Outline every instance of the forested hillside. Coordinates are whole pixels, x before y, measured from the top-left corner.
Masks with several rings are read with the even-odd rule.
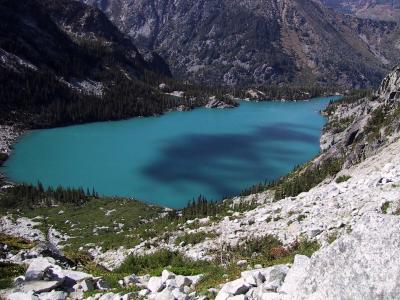
[[[74,1],[62,0],[50,1],[19,1],[5,0],[0,2],[0,94],[1,123],[20,121],[30,127],[43,127],[101,120],[110,120],[142,115],[150,115],[161,112],[176,105],[175,100],[160,93],[148,82],[147,77],[161,78],[170,76],[168,65],[157,55],[147,55],[147,62],[128,37],[124,36],[99,10]]]

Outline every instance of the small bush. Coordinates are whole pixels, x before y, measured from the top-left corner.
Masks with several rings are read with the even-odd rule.
[[[24,266],[9,263],[1,262],[0,263],[0,289],[5,289],[11,287],[14,278],[25,273],[26,269]]]
[[[177,252],[171,252],[167,250],[161,250],[152,254],[140,256],[129,256],[124,262],[116,271],[117,273],[138,274],[145,274],[160,275],[163,269],[169,269],[176,274],[187,275],[195,275],[204,272],[204,269],[208,268],[211,262],[201,261],[194,261]]]
[[[387,214],[388,208],[389,210],[390,202],[384,202],[381,207],[381,212],[385,214]]]
[[[302,214],[301,214],[297,217],[297,221],[300,222],[306,218],[306,216]]]
[[[337,184],[348,181],[351,177],[352,176],[346,175],[341,175],[343,176],[339,176],[336,180],[336,183],[339,183]]]
[[[202,232],[193,233],[189,233],[185,234],[182,236],[177,237],[175,241],[175,244],[178,245],[182,242],[186,243],[184,244],[189,244],[194,245],[202,242],[207,238],[212,238],[216,236],[216,234],[212,232],[208,232],[200,231]]]

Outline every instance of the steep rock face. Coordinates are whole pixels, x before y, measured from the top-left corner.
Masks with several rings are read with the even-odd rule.
[[[398,1],[388,0],[321,0],[325,5],[343,13],[347,13],[356,15],[357,17],[399,22],[400,20],[400,4]]]
[[[382,82],[378,90],[372,95],[353,102],[340,101],[331,105],[334,109],[332,110],[328,107],[327,113],[328,117],[328,122],[321,137],[321,149],[323,152],[317,161],[322,161],[337,157],[346,157],[345,166],[349,166],[355,164],[376,153],[382,146],[391,142],[399,138],[400,126],[399,112],[400,98],[399,86],[400,84],[400,67],[395,67],[385,78]]]
[[[133,37],[138,45],[159,51],[169,62],[174,73],[179,76],[212,83],[221,82],[226,84],[249,83],[264,83],[288,81],[306,83],[317,81],[321,83],[333,82],[350,86],[364,86],[376,83],[382,78],[386,68],[395,61],[399,50],[395,48],[396,25],[392,23],[366,21],[334,13],[313,1],[298,0],[294,1],[260,0],[245,1],[209,0],[194,1],[190,0],[167,1],[149,0],[81,0],[87,3],[99,5],[119,27]]]

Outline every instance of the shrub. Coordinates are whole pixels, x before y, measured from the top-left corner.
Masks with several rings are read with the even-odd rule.
[[[387,214],[388,208],[389,210],[390,202],[384,202],[381,207],[381,212],[385,214]]]
[[[336,180],[336,183],[340,183],[348,181],[351,177],[352,176],[346,175],[341,175],[343,176],[339,176]]]
[[[24,266],[8,263],[4,262],[0,262],[0,289],[5,289],[11,287],[14,278],[25,273],[26,269]]]
[[[200,231],[201,232],[191,233],[187,233],[183,235],[176,238],[175,243],[177,245],[178,245],[182,242],[186,243],[184,244],[189,244],[194,245],[202,242],[207,238],[212,238],[216,236],[216,234],[212,232],[208,232]]]
[[[306,218],[306,216],[302,214],[301,214],[297,217],[297,221],[300,222]]]

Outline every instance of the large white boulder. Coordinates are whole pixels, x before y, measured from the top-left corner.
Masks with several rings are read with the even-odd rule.
[[[287,289],[293,299],[397,299],[400,294],[400,217],[375,213],[368,213],[354,227],[351,233],[337,240],[327,247],[320,250],[313,255],[307,266],[303,266],[304,276],[298,276],[299,283],[295,284],[296,288]],[[291,272],[289,271],[288,278]]]
[[[6,298],[8,300],[38,300],[39,298],[31,292],[27,293],[21,292],[17,292],[7,295]]]
[[[243,294],[244,294],[250,289],[251,285],[246,282],[245,281],[242,277],[238,279],[227,283],[222,287],[221,292],[224,292],[231,295],[232,296]]]
[[[150,295],[147,297],[151,300],[176,300],[174,295],[173,295],[171,290],[168,289],[164,289],[164,290],[155,294]]]
[[[34,281],[27,281],[19,285],[15,288],[15,291],[18,291],[26,293],[33,292],[38,293],[47,292],[52,290],[60,286],[62,282],[58,281],[48,281],[36,280]]]
[[[45,274],[45,271],[49,268],[53,266],[53,264],[49,262],[50,261],[46,258],[40,257],[41,258],[36,258],[31,260],[28,268],[25,274],[25,280],[29,281],[32,280],[42,280]]]
[[[309,266],[310,260],[307,256],[301,255],[296,255],[292,266],[288,272],[282,285],[278,290],[280,292],[286,294],[294,294],[295,292],[298,288],[298,286],[307,274],[307,270]]]
[[[66,293],[62,291],[50,291],[52,292],[43,293],[39,294],[39,300],[65,300],[67,297],[67,293]]]
[[[241,273],[241,276],[247,284],[254,286],[257,286],[261,284],[266,280],[260,270],[252,270],[250,271],[245,271]]]
[[[162,278],[160,277],[151,277],[147,285],[147,287],[152,293],[156,293],[161,291],[164,287],[164,283],[162,282]]]

